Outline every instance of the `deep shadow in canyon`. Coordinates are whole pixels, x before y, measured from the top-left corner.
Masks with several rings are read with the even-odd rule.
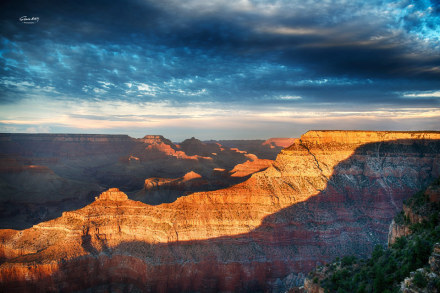
[[[178,145],[159,135],[148,135],[141,139],[135,139],[125,135],[43,134],[0,134],[0,228],[25,229],[39,223],[60,217],[64,211],[75,210],[92,203],[95,197],[108,188],[117,187],[128,194],[130,198],[154,205],[172,202],[178,198],[194,192],[215,190],[228,187],[246,180],[250,175],[234,176],[231,172],[235,167],[245,162],[260,159],[245,151],[222,146],[216,143],[204,143],[194,138],[186,140]],[[262,145],[262,141],[251,141],[242,145],[247,149],[258,151],[260,155],[272,157],[281,150],[281,147]],[[164,178],[172,183],[152,190],[145,190],[145,181],[149,178]],[[178,179],[193,171],[202,178],[178,182]]]
[[[73,291],[90,292],[99,288],[109,293],[112,287],[145,292],[216,292],[220,291],[251,292],[281,291],[287,289],[286,276],[309,271],[318,264],[346,255],[369,256],[376,244],[385,244],[389,225],[396,212],[401,209],[403,200],[427,185],[440,174],[440,162],[434,160],[432,164],[424,162],[426,154],[439,154],[440,140],[399,140],[385,142],[366,144],[360,147],[347,159],[338,163],[324,190],[302,202],[292,205],[264,218],[259,227],[247,233],[204,240],[152,244],[139,241],[124,242],[111,249],[111,254],[105,251],[63,262],[60,269],[47,278],[18,284],[2,284],[3,289],[14,291],[39,291],[44,288],[54,291]],[[400,161],[403,154],[407,154],[408,162]],[[365,156],[369,157],[367,161],[360,160]]]

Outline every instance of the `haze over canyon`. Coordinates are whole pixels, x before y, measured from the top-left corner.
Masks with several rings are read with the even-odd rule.
[[[0,134],[1,172],[0,289],[9,292],[86,291],[181,292],[282,292],[302,284],[305,275],[317,265],[345,255],[369,256],[376,244],[385,245],[392,219],[401,208],[404,200],[440,176],[440,132],[430,131],[409,132],[361,131],[309,131],[298,138],[285,138],[245,141],[202,141],[192,138],[177,144],[159,135],[148,135],[141,139],[120,135],[26,134]]]

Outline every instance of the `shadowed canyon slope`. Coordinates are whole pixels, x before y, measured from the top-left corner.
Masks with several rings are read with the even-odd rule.
[[[61,217],[22,231],[2,230],[0,253],[3,262],[0,268],[2,289],[20,292],[43,288],[50,291],[67,290],[79,290],[107,285],[136,288],[142,291],[229,291],[282,290],[287,276],[308,271],[319,262],[325,262],[344,254],[368,255],[375,243],[385,243],[390,222],[394,215],[402,206],[402,200],[440,175],[440,132],[309,131],[278,155],[275,163],[262,172],[254,173],[248,180],[225,189],[191,194],[172,203],[153,206],[130,200],[120,190],[112,189],[102,194],[91,204],[79,210],[64,213]]]
[[[239,149],[226,147],[216,143],[204,143],[194,138],[186,140],[178,145],[159,135],[148,135],[140,139],[135,139],[125,135],[45,134],[0,134],[0,228],[10,228],[21,229],[30,227],[37,223],[59,217],[62,211],[77,209],[92,202],[95,197],[108,188],[117,187],[126,192],[129,196],[149,204],[157,204],[174,201],[178,197],[192,192],[213,190],[227,187],[245,180],[251,174],[268,166],[272,162]],[[247,143],[256,150],[261,149],[271,158],[280,150],[270,148],[259,141]],[[145,181],[155,179],[172,182],[171,186],[162,186],[153,190],[145,188]],[[176,180],[191,172],[201,175],[201,179],[178,185]],[[247,163],[246,167],[253,167],[245,172],[231,172],[237,164]]]

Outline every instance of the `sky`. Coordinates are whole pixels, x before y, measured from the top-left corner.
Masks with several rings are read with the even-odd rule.
[[[395,0],[214,0],[42,1],[5,0],[0,5],[0,132],[88,133],[127,134],[133,137],[142,137],[147,134],[161,134],[175,142],[194,136],[200,139],[264,139],[272,137],[297,137],[311,129],[408,130],[440,130],[440,0]]]

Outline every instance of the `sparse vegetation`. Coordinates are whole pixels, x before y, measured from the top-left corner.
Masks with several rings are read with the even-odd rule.
[[[424,288],[428,285],[433,287],[437,286],[440,281],[436,279],[429,284],[422,272],[411,273],[420,268],[427,267],[429,256],[431,255],[434,244],[440,241],[440,227],[439,223],[440,207],[438,203],[430,203],[424,192],[418,192],[405,203],[414,211],[424,211],[423,216],[428,219],[421,223],[411,224],[410,227],[412,234],[408,236],[397,238],[394,244],[388,248],[378,245],[374,248],[371,258],[365,260],[359,259],[353,256],[346,256],[341,259],[337,258],[334,263],[328,264],[325,268],[321,268],[321,279],[319,280],[314,276],[314,272],[309,276],[328,292],[399,292],[401,282],[412,274],[413,276],[413,284],[419,288]],[[410,224],[409,220],[403,213],[399,213],[395,218],[395,222],[399,224]]]
[[[417,271],[414,276],[414,284],[419,288],[425,288],[427,284],[427,281],[423,275],[420,271]]]

